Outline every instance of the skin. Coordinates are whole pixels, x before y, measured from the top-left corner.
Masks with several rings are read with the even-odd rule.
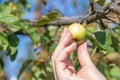
[[[51,58],[52,62],[52,66],[54,71],[55,79],[56,80],[106,80],[106,79],[99,71],[95,66],[91,60],[89,55],[88,52],[87,48],[87,44],[85,41],[83,44],[79,45],[78,49],[77,46],[77,44],[75,42],[71,43],[72,37],[72,35],[67,28],[65,28],[61,35],[61,38],[56,49],[55,50]],[[69,56],[72,52],[76,50],[77,48],[78,54],[78,59],[80,64],[82,68],[78,71],[75,70],[72,63],[71,58],[70,60]]]

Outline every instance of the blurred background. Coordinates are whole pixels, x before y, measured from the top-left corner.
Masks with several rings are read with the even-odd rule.
[[[88,14],[90,13],[90,0],[0,0],[0,4],[6,5],[10,5],[11,7],[11,13],[19,17],[19,19],[24,20],[33,24],[41,19],[41,17],[49,13],[50,12],[58,12],[63,16],[61,17],[72,18],[83,18]],[[37,31],[38,31],[40,36],[40,40],[39,45],[35,45],[34,46],[35,49],[40,47],[40,49],[37,55],[37,61],[36,59],[32,61],[25,61],[25,63],[21,64],[22,66],[19,71],[18,74],[20,75],[16,75],[14,76],[19,78],[19,80],[54,80],[54,77],[51,66],[50,57],[52,50],[50,53],[50,50],[55,47],[59,39],[60,34],[64,26],[60,25],[45,25],[43,26],[37,26]],[[104,47],[106,47],[104,50],[95,45],[94,42],[89,39],[87,40],[88,42],[88,46],[91,57],[91,58],[99,70],[105,75],[108,80],[120,80],[120,56],[119,51],[120,53],[120,45],[117,46],[119,47],[115,50],[112,49],[108,47],[111,44],[112,44],[110,40],[109,36],[103,33],[105,31],[102,29],[100,29],[100,27],[98,23],[92,23],[86,26],[90,28],[87,29],[89,30],[93,33],[97,31],[104,31],[102,32],[98,32],[94,35],[96,36],[100,36],[101,39],[105,37],[101,37],[100,35],[104,36],[102,35],[108,36],[105,43],[106,43],[105,46],[101,46]],[[110,0],[96,0],[95,6],[95,10],[98,11],[99,11],[105,7],[103,6],[105,6],[111,2]],[[7,80],[6,75],[4,71],[4,67],[5,63],[1,62],[0,79],[1,80]],[[76,70],[80,69],[80,66],[77,60],[76,55],[77,54],[73,54],[72,56],[71,54],[71,60],[72,58]],[[117,25],[110,22],[109,26],[111,27],[115,27]],[[10,71],[6,74],[13,74],[13,77],[15,73]],[[23,55],[21,55],[21,57],[27,55],[25,54]],[[21,39],[26,39],[27,42],[27,38],[23,38]],[[7,69],[10,69],[8,65]],[[12,66],[12,63],[10,63],[7,65],[11,64]],[[107,48],[108,48],[110,49],[108,50]],[[15,65],[17,63],[16,61]],[[33,36],[36,37],[38,36]],[[120,42],[116,43],[117,44]],[[15,67],[10,67],[13,68]],[[108,44],[107,42],[108,40]]]

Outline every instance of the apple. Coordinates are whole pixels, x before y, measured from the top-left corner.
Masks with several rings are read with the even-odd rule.
[[[72,23],[72,24],[68,26],[69,31],[72,33],[73,37],[73,39],[79,43],[81,43],[85,40],[86,30],[84,26],[78,23]]]

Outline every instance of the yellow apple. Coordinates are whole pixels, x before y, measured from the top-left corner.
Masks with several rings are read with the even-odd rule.
[[[84,41],[86,33],[86,30],[84,26],[78,23],[74,23],[69,26],[68,27],[69,31],[72,33],[73,37],[73,39],[79,42],[80,43]]]

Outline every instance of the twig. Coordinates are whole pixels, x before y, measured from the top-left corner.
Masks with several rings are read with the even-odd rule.
[[[97,47],[96,45],[92,52],[91,57],[93,57],[94,56],[97,49]]]
[[[94,14],[95,13],[94,4],[93,0],[90,0],[91,12],[91,14]]]
[[[95,13],[90,15],[83,19],[77,18],[62,18],[59,20],[49,23],[48,25],[66,25],[76,22],[81,22],[81,24],[86,23],[84,24],[88,24],[100,19],[104,18],[105,15],[104,12],[97,12]]]
[[[120,25],[120,23],[117,22],[110,18],[106,16],[105,17],[105,18],[118,25]]]
[[[99,20],[100,23],[99,23],[102,27],[104,29],[108,28],[102,20]]]
[[[120,16],[118,14],[117,17],[119,20],[120,22]]]

